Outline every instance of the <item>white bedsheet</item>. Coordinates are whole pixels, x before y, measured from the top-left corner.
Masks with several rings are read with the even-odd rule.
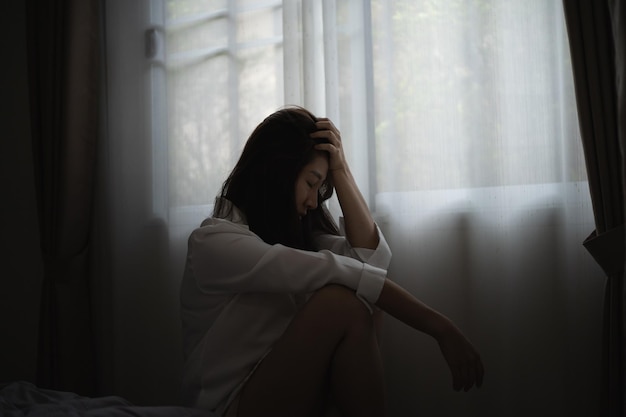
[[[127,399],[115,396],[92,398],[81,396],[75,393],[50,390],[39,388],[28,382],[20,381],[8,384],[0,389],[0,416],[7,417],[125,417],[220,417],[213,413],[191,408],[172,406],[148,407],[132,405]]]

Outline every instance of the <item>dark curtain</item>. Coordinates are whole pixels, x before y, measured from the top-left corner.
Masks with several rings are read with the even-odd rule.
[[[99,4],[97,0],[26,0],[29,85],[32,139],[35,165],[35,178],[42,252],[45,265],[41,297],[37,374],[37,384],[42,387],[77,392],[87,396],[94,393],[96,378],[95,372],[92,316],[89,285],[90,232],[93,214],[96,149],[98,134],[99,40]]]
[[[625,244],[625,229],[624,220],[626,172],[625,168],[626,114],[625,94],[626,72],[625,64],[626,46],[626,3],[620,0],[563,0],[570,45],[580,126],[595,220],[596,229],[584,242],[585,246],[607,275],[604,320],[604,335],[602,416],[618,417],[626,416],[626,367],[625,358],[626,318],[624,282]]]

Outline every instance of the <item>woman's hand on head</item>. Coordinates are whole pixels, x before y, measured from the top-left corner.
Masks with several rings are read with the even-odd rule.
[[[437,338],[440,349],[448,365],[452,375],[453,381],[453,388],[457,391],[462,390],[467,391],[475,385],[479,387],[483,384],[484,368],[480,356],[474,347],[456,327],[452,326],[443,334]]]
[[[329,165],[329,171],[346,170],[347,168],[347,164],[342,145],[340,132],[334,125],[330,119],[326,118],[318,118],[316,123],[317,131],[311,134],[312,138],[326,139],[329,143],[321,143],[315,146],[315,149],[328,152],[330,156]]]

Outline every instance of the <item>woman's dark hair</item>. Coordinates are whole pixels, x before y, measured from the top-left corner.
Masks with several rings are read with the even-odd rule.
[[[322,203],[333,195],[333,186],[328,176],[318,191],[318,207],[308,212],[306,216],[300,219],[295,205],[295,183],[300,170],[321,152],[315,149],[315,145],[327,141],[309,137],[316,129],[316,116],[301,107],[290,107],[279,110],[267,117],[251,134],[236,165],[224,183],[222,189],[215,202],[214,217],[227,218],[233,207],[223,200],[229,200],[245,214],[250,230],[262,238],[266,243],[273,244],[279,243],[288,246],[302,249],[315,250],[312,237],[315,230],[338,235],[337,227]]]

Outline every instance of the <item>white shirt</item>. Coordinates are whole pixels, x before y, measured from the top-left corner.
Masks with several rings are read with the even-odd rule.
[[[321,234],[316,237],[316,243],[322,250],[315,252],[295,249],[278,244],[269,245],[249,229],[240,211],[235,206],[229,219],[208,218],[189,236],[186,266],[181,286],[181,312],[185,360],[182,385],[182,396],[187,405],[223,412],[258,364],[284,332],[297,311],[305,295],[329,284],[340,284],[355,290],[357,295],[368,302],[375,303],[382,289],[392,253],[379,229],[379,245],[375,250],[351,247],[343,236]]]

